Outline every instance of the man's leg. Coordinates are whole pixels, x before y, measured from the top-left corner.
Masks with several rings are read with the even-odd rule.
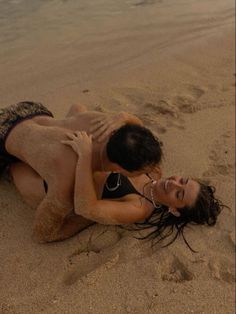
[[[13,179],[15,185],[18,190],[26,203],[32,208],[37,209],[40,204],[44,199],[46,195],[46,192],[44,188],[44,184],[42,179],[31,167],[26,164],[22,162],[18,162],[11,165],[10,170],[11,175]],[[94,222],[76,214],[72,213],[68,216],[63,218],[62,216],[61,227],[57,234],[54,238],[50,239],[46,239],[41,242],[47,242],[63,240],[68,238],[94,224]]]

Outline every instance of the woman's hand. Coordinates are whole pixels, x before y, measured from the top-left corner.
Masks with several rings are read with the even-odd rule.
[[[89,131],[92,135],[94,140],[101,142],[105,140],[111,133],[119,128],[124,125],[127,121],[126,113],[125,112],[121,112],[117,114],[108,115],[110,116],[104,118],[104,117],[97,118],[91,121],[90,126],[91,124]]]
[[[67,133],[68,140],[64,140],[60,142],[71,147],[78,155],[80,157],[84,155],[90,155],[92,152],[92,136],[83,131],[77,131],[73,133]]]

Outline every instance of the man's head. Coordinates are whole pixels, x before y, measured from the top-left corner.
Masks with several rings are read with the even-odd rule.
[[[106,150],[108,159],[113,163],[118,164],[122,168],[131,173],[137,172],[142,173],[148,172],[156,167],[160,163],[162,156],[161,144],[158,139],[154,136],[150,130],[144,127],[137,125],[127,124],[120,128],[113,133],[109,139],[107,145]]]

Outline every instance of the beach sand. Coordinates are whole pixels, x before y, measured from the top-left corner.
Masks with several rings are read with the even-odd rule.
[[[185,231],[185,235],[190,244],[198,253],[191,253],[181,237],[165,249],[158,246],[151,248],[151,243],[135,239],[133,233],[117,227],[95,225],[67,241],[44,245],[33,243],[31,236],[34,211],[26,206],[12,184],[3,180],[0,181],[0,239],[0,314],[52,313],[107,314],[207,313],[226,314],[235,312],[235,202],[235,127],[234,2],[216,0],[164,1],[126,1],[120,2],[98,1],[94,6],[82,2],[54,1],[42,2],[39,8],[32,7],[26,16],[19,8],[25,1],[9,1],[9,7],[4,7],[12,24],[1,24],[6,36],[1,38],[1,76],[0,85],[1,107],[23,100],[33,100],[43,102],[59,118],[63,117],[72,103],[82,103],[95,110],[109,112],[129,111],[139,116],[164,143],[163,175],[183,174],[208,180],[216,186],[217,194],[229,208],[224,208],[215,227],[193,226]],[[11,21],[10,9],[17,5]],[[15,37],[11,37],[14,27]]]

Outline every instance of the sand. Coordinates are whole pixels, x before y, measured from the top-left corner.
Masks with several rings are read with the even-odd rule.
[[[234,313],[235,293],[234,279],[235,259],[235,171],[235,122],[234,99],[235,85],[234,48],[234,2],[230,0],[148,1],[123,1],[118,2],[105,0],[92,3],[69,1],[54,1],[27,3],[23,1],[12,1],[2,7],[10,23],[4,21],[4,13],[0,18],[0,26],[5,33],[0,38],[1,49],[0,53],[1,73],[0,88],[1,106],[28,99],[43,102],[61,119],[72,103],[82,103],[95,110],[107,112],[129,111],[139,116],[159,137],[164,143],[165,158],[163,164],[164,175],[183,174],[208,180],[217,187],[217,194],[229,208],[223,210],[215,227],[196,226],[189,228],[185,234],[189,242],[198,253],[192,253],[180,238],[168,248],[151,247],[150,243],[135,239],[133,233],[116,227],[97,225],[66,241],[45,245],[35,244],[31,238],[34,211],[26,206],[12,184],[5,181],[0,180],[0,242],[0,313],[8,314],[45,313],[114,314],[214,313],[219,314]]]

